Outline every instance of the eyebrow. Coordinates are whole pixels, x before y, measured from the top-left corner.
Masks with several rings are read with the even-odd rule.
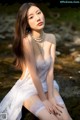
[[[34,14],[32,14],[32,13],[28,15],[28,17]],[[39,9],[36,11],[36,14],[39,10]]]

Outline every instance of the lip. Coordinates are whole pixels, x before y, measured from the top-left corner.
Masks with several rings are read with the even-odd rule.
[[[43,25],[43,22],[39,22],[37,25],[39,26]]]

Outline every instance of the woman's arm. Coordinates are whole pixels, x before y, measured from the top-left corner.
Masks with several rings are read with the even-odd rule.
[[[50,51],[52,59],[52,63],[50,67],[49,71],[47,75],[47,79],[48,91],[48,99],[52,105],[54,113],[57,114],[61,115],[62,109],[63,107],[59,104],[57,103],[55,99],[54,95],[53,91],[54,92],[53,88],[54,86],[53,87],[54,73],[54,69],[55,55],[56,43],[52,43],[51,47],[51,51]]]
[[[32,44],[30,39],[29,41],[30,38],[29,35],[27,39],[26,37],[23,41],[23,45],[25,58],[25,63],[27,59],[27,66],[31,76],[34,84],[37,90],[41,100],[43,101],[47,98],[46,97],[43,91],[42,85],[39,79],[36,68],[35,57],[34,56]]]
[[[54,66],[55,58],[55,54],[56,44],[55,43],[51,43],[50,55],[51,55],[52,60],[50,68],[47,75],[47,79],[48,91],[48,98],[52,98],[54,94],[53,91],[53,89],[54,85],[53,87],[54,74]],[[54,39],[54,38],[53,37],[53,39]]]

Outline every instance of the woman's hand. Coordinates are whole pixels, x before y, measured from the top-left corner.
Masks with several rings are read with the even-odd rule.
[[[61,115],[63,107],[64,106],[62,106],[56,102],[55,98],[51,97],[53,98],[49,98],[49,101],[52,105],[53,110],[54,114],[56,114]]]
[[[50,114],[53,113],[53,107],[51,102],[48,101],[50,100],[44,100],[43,103],[46,108]]]

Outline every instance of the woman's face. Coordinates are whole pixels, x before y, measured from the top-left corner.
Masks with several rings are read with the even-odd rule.
[[[45,22],[44,16],[42,12],[39,8],[35,6],[31,6],[28,11],[27,18],[28,16],[28,21],[29,25],[32,30],[38,30],[38,31],[44,28]]]

